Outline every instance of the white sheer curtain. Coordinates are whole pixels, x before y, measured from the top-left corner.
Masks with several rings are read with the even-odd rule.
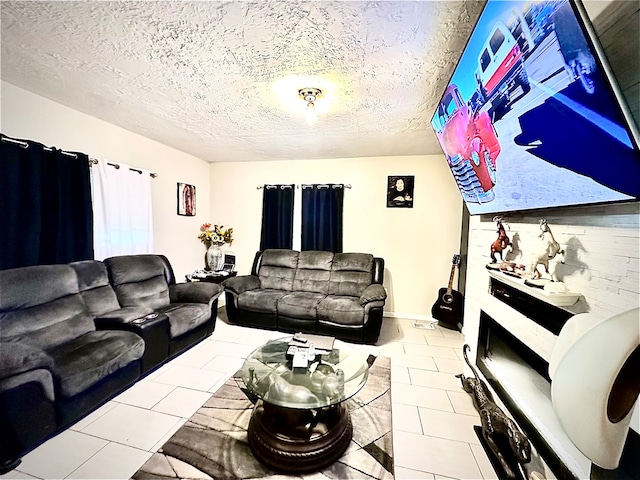
[[[128,165],[100,160],[92,165],[92,194],[94,221],[94,258],[98,260],[117,255],[148,253],[153,253],[153,227],[150,171],[142,169],[131,170]],[[118,169],[111,165],[119,165]]]

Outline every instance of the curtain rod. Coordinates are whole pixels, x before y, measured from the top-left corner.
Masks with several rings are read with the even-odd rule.
[[[91,158],[90,157],[89,162],[91,165],[99,163],[99,159]],[[107,162],[106,163],[106,164],[115,168],[118,169],[120,168],[120,165],[115,163]],[[140,174],[143,174],[142,170],[137,169],[130,167],[129,168],[130,171],[134,171]],[[154,178],[158,178],[158,174],[154,172],[150,172],[150,177]]]
[[[268,189],[281,187],[279,188],[283,189],[291,188],[291,185],[266,185],[267,190]],[[311,185],[304,184],[302,185],[295,185],[295,188],[298,189],[301,187],[304,189],[305,188],[309,188],[313,186]],[[343,187],[348,189],[352,188],[351,184],[344,184]],[[265,186],[261,185],[256,186],[257,190],[265,188]],[[328,184],[321,184],[320,187],[323,187],[328,188]]]
[[[29,147],[29,143],[22,141],[10,138],[11,137],[2,136],[1,140],[8,143],[12,143],[16,144],[25,149]],[[63,150],[59,150],[63,154],[74,158],[78,158],[77,154],[69,152]],[[53,151],[52,147],[43,146],[43,149],[49,151]]]
[[[19,145],[22,148],[28,148],[30,144],[27,142],[11,138],[3,135],[0,140],[2,141]],[[60,150],[61,153],[65,155],[70,156],[74,158],[78,158],[77,154],[70,152]],[[99,160],[94,158],[90,158],[89,161],[90,166],[99,162]],[[107,162],[107,164],[116,168],[119,169],[120,165]],[[141,174],[143,173],[140,169],[130,168],[130,171],[134,171]],[[159,174],[151,172],[150,175],[152,178],[156,178]],[[52,147],[43,146],[44,149],[48,151],[53,151]]]

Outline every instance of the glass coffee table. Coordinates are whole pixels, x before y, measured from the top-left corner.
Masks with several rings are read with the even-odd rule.
[[[291,356],[287,353],[291,336],[270,341],[258,348],[248,356],[241,370],[242,378],[248,391],[258,397],[248,428],[248,441],[252,451],[259,460],[276,470],[288,472],[307,472],[317,470],[331,464],[343,454],[352,439],[352,425],[348,409],[344,402],[358,392],[364,385],[368,376],[368,365],[366,357],[344,342],[335,339],[332,352],[317,355],[305,368],[293,368]]]

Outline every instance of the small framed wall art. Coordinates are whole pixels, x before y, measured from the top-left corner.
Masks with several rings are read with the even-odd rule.
[[[196,216],[196,186],[178,182],[177,185],[177,214],[184,216]]]
[[[413,208],[414,184],[414,176],[404,175],[398,176],[388,176],[387,189],[387,208]]]

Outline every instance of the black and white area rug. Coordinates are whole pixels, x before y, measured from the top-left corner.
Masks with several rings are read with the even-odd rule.
[[[247,442],[247,430],[254,405],[247,394],[242,380],[238,372],[227,381],[131,478],[139,480],[148,479],[204,479],[227,480],[252,479],[307,479],[311,480],[336,479],[369,479],[392,480],[394,476],[392,438],[390,374],[390,357],[377,357],[371,364],[368,380],[362,390],[347,402],[353,424],[353,439],[345,454],[333,464],[318,472],[301,475],[283,475],[265,466],[254,457]]]

